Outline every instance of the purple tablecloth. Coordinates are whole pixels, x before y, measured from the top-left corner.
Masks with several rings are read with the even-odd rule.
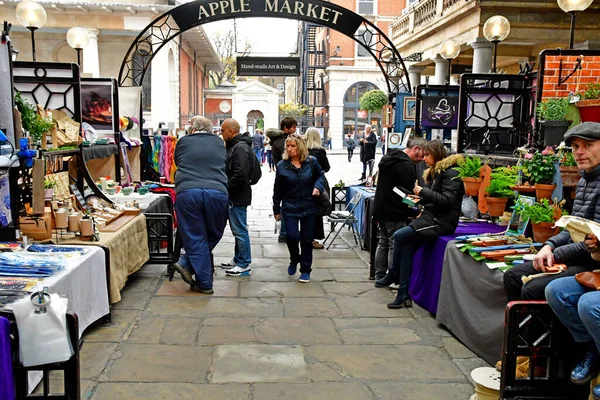
[[[475,223],[460,223],[454,235],[441,236],[434,242],[427,243],[419,249],[413,258],[413,268],[409,290],[411,296],[414,302],[425,309],[434,314],[437,312],[438,299],[442,275],[443,263],[444,255],[447,244],[458,236],[465,235],[474,234],[495,233],[503,231],[507,228],[505,227],[483,222]]]
[[[4,317],[0,317],[0,400],[14,400],[15,398],[14,386],[12,368],[11,345],[10,340],[10,321]]]

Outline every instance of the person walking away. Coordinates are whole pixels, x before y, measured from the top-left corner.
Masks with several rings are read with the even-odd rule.
[[[348,156],[348,162],[351,162],[353,154],[353,152],[356,146],[356,144],[353,137],[351,133],[348,133],[347,138],[346,136],[346,141]]]
[[[330,170],[330,166],[325,149],[321,145],[322,141],[318,129],[311,127],[306,132],[306,143],[309,155],[315,157],[324,173],[328,172]],[[314,249],[323,249],[324,245],[318,242],[317,239],[323,240],[325,237],[324,231],[323,216],[316,216],[314,238],[312,244]],[[325,176],[324,183],[324,188],[327,193],[330,193],[330,188],[327,180]]]
[[[395,232],[408,224],[409,217],[415,216],[415,212],[403,201],[402,197],[393,191],[396,186],[408,191],[413,191],[417,177],[415,164],[421,161],[423,157],[423,148],[426,143],[425,138],[413,138],[408,141],[407,146],[404,150],[392,149],[380,161],[378,167],[378,180],[374,200],[374,218],[378,225],[379,239],[375,254],[375,280],[383,279],[392,263],[393,247],[394,242],[393,237]]]
[[[251,274],[251,246],[247,223],[247,208],[251,203],[252,199],[251,178],[254,164],[252,158],[256,155],[252,150],[253,142],[252,138],[240,135],[240,125],[235,119],[226,119],[222,124],[221,129],[227,152],[227,164],[228,190],[230,203],[229,214],[229,224],[233,235],[235,239],[234,256],[231,261],[220,265],[228,268],[225,275],[232,276],[247,276]]]
[[[226,168],[227,154],[222,140],[213,134],[211,120],[198,115],[194,120],[191,133],[179,139],[174,152],[174,158],[177,169],[175,176],[176,208],[182,242],[186,251],[174,265],[174,269],[181,275],[183,280],[190,285],[190,289],[207,294],[213,294],[213,270],[212,251],[221,239],[226,225],[228,210],[228,197]]]
[[[429,168],[425,171],[424,176],[428,187],[415,186],[413,192],[419,197],[413,197],[424,208],[419,217],[415,219],[407,226],[396,231],[393,237],[393,256],[392,263],[387,274],[383,279],[376,281],[377,287],[386,287],[395,282],[400,283],[396,299],[392,303],[388,304],[388,308],[393,309],[413,306],[408,289],[412,268],[413,257],[420,246],[428,240],[436,239],[440,236],[451,234],[456,230],[461,212],[461,206],[464,189],[462,182],[456,178],[458,172],[453,169],[463,157],[458,154],[446,157],[446,150],[440,139],[425,143],[423,147],[424,160]]]
[[[264,144],[265,142],[266,157],[269,167],[269,172],[273,172],[274,168],[273,160],[272,155],[272,148],[270,142],[270,140],[268,136],[267,137],[266,135]]]
[[[290,135],[285,142],[286,149],[282,161],[278,162],[273,193],[273,206],[274,218],[278,221],[283,218],[287,227],[286,242],[290,256],[290,263],[288,267],[288,274],[292,277],[296,272],[300,263],[300,273],[299,282],[306,283],[310,281],[313,252],[312,242],[314,237],[315,219],[318,209],[317,198],[324,190],[325,178],[320,166],[316,159],[309,155],[303,140],[295,135]]]
[[[282,159],[285,148],[285,141],[288,136],[296,133],[297,126],[297,122],[294,118],[286,117],[281,120],[280,125],[280,130],[272,129],[267,131],[271,142],[273,162],[276,168],[278,164]],[[278,239],[278,242],[286,242],[286,232],[285,219],[281,218],[281,228]]]
[[[376,135],[372,131],[372,127],[367,125],[364,137],[360,139],[360,159],[363,164],[363,171],[360,180],[362,181],[366,180],[366,176],[367,164],[369,167],[369,176],[372,176],[372,172],[373,164],[369,162],[375,159],[375,153],[376,149],[377,139]]]
[[[381,137],[381,143],[382,155],[385,156],[386,152],[386,147],[387,129],[383,129]]]
[[[329,129],[327,131],[327,148],[330,150],[332,150],[332,135]]]
[[[505,290],[509,301],[520,300],[543,300],[546,285],[551,281],[558,278],[575,275],[580,272],[591,271],[598,268],[598,264],[590,258],[583,242],[577,243],[573,242],[569,230],[565,230],[547,240],[541,250],[535,256],[533,261],[516,266],[505,272],[503,277]],[[568,130],[564,137],[565,143],[571,146],[574,158],[582,177],[577,185],[571,215],[595,221],[600,223],[600,202],[598,198],[600,194],[600,123],[590,122],[584,122]],[[522,277],[545,272],[547,266],[551,266],[556,263],[566,264],[568,268],[559,274],[545,276],[532,280],[526,284],[522,284]]]
[[[263,136],[261,131],[257,129],[252,138],[252,149],[259,163],[261,163],[262,159],[262,153],[264,146],[264,136]]]

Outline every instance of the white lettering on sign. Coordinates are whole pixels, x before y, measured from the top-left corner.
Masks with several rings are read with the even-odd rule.
[[[265,7],[264,12],[277,13],[283,13],[304,16],[312,19],[319,20],[334,24],[337,24],[341,12],[332,9],[332,8],[316,4],[306,3],[300,0],[265,0]],[[251,13],[250,0],[216,0],[205,5],[199,5],[199,19],[209,18],[218,15],[225,15],[231,13]],[[305,5],[307,6],[305,11]]]

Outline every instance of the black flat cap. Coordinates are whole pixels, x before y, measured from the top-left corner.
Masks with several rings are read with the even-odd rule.
[[[564,142],[568,145],[571,139],[575,137],[578,137],[589,140],[600,140],[600,123],[594,122],[583,122],[567,131],[564,136]]]

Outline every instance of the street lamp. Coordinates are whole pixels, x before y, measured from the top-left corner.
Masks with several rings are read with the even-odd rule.
[[[35,31],[45,25],[47,17],[45,10],[40,4],[32,0],[23,0],[16,6],[16,16],[19,22],[31,32],[32,52],[32,58],[35,63],[36,60],[35,42],[34,33]]]
[[[460,47],[459,43],[452,39],[448,39],[441,43],[439,48],[439,52],[440,56],[448,61],[448,72],[446,80],[446,85],[450,84],[451,67],[451,63],[453,59],[454,59],[459,55],[460,51]]]
[[[89,36],[88,32],[84,28],[78,27],[73,27],[68,30],[66,37],[68,43],[71,47],[77,51],[77,62],[81,67],[81,53],[82,49],[86,47],[89,43]]]
[[[593,0],[557,0],[558,6],[565,12],[571,14],[570,42],[569,49],[573,49],[575,25],[576,13],[580,11],[583,11],[589,7],[593,2]]]
[[[494,74],[496,71],[497,51],[497,47],[498,43],[506,39],[510,32],[510,22],[503,16],[497,15],[488,19],[485,23],[483,29],[483,34],[486,39],[494,44],[493,70]]]

